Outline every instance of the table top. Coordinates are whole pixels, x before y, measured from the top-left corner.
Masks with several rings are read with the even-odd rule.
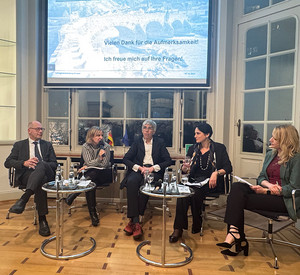
[[[180,193],[178,194],[174,194],[168,193],[164,196],[167,198],[181,198],[191,196],[195,193],[193,189],[188,187],[189,186],[184,186],[188,188],[190,192],[189,193],[185,192]],[[144,194],[149,195],[147,196],[162,198],[164,197],[163,193],[154,193],[153,190],[149,190],[149,191],[144,190],[144,186],[143,184],[140,188],[140,191]],[[180,185],[180,184],[177,186],[182,187],[185,185]]]
[[[86,192],[96,187],[96,184],[93,182],[89,181],[89,182],[85,187],[83,183],[83,182],[78,181],[75,187],[69,188],[68,186],[64,186],[58,190],[57,190],[56,186],[55,181],[51,181],[44,184],[42,187],[43,190],[50,193],[56,193],[57,191],[60,193],[75,193]],[[82,183],[82,187],[81,185]]]

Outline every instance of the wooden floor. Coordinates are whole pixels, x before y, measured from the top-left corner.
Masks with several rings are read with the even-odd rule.
[[[221,249],[214,244],[224,240],[226,228],[223,222],[210,220],[205,223],[205,229],[203,238],[198,234],[194,235],[189,232],[184,232],[184,242],[192,248],[194,255],[192,262],[184,266],[175,268],[162,268],[149,265],[140,260],[136,254],[136,248],[139,243],[131,237],[124,234],[123,229],[127,222],[126,214],[117,213],[113,206],[104,207],[101,213],[100,226],[95,228],[91,226],[87,208],[77,209],[72,216],[65,215],[64,229],[65,234],[64,243],[64,255],[78,253],[87,249],[90,245],[89,237],[93,237],[97,243],[95,251],[88,255],[77,259],[67,260],[60,260],[50,259],[42,255],[40,251],[40,245],[45,238],[38,234],[38,227],[32,224],[33,213],[30,209],[19,215],[12,215],[10,219],[6,219],[7,210],[15,201],[0,202],[0,274],[23,274],[86,274],[90,275],[99,274],[142,274],[146,275],[155,274],[184,274],[188,275],[205,274],[231,274],[235,273],[244,274],[300,274],[300,250],[276,245],[280,269],[276,270],[272,268],[273,258],[269,245],[251,242],[249,256],[226,257],[220,253]],[[155,261],[160,261],[162,217],[160,211],[147,209],[144,225],[144,238],[151,241],[151,245],[143,247],[142,252],[145,257]],[[171,244],[167,241],[166,258],[166,263],[182,261],[188,254],[177,244]],[[300,232],[292,226],[275,235],[278,238],[284,240],[288,239],[295,242],[300,243]],[[47,217],[52,235],[55,235],[55,209],[50,209]],[[256,229],[246,228],[247,236],[261,236],[260,232]],[[167,237],[172,230],[173,217],[167,219]],[[50,243],[46,252],[55,253],[55,243]]]

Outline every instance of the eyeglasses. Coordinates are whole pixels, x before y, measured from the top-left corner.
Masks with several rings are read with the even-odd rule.
[[[153,130],[153,127],[149,126],[151,127],[143,126],[143,129],[146,130]]]
[[[46,129],[44,128],[36,127],[38,128],[31,128],[29,129],[33,129],[37,131],[44,131]]]

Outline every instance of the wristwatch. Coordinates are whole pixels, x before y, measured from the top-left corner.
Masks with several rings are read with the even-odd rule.
[[[217,171],[218,176],[222,176],[221,172],[218,170]]]
[[[268,189],[266,194],[268,195],[271,195],[271,191],[269,190]]]

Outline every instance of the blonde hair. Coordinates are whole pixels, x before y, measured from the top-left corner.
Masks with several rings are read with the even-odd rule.
[[[96,135],[100,132],[102,132],[103,135],[103,131],[100,127],[96,126],[92,126],[88,131],[86,137],[86,143],[90,143],[89,144],[93,143],[93,140],[92,140],[95,136]]]
[[[300,151],[299,146],[299,135],[297,130],[293,125],[285,124],[286,125],[282,125],[276,126],[273,130],[272,135],[274,139],[278,141],[281,151],[279,153],[278,151],[279,162],[277,162],[281,165],[287,163],[294,155]]]

